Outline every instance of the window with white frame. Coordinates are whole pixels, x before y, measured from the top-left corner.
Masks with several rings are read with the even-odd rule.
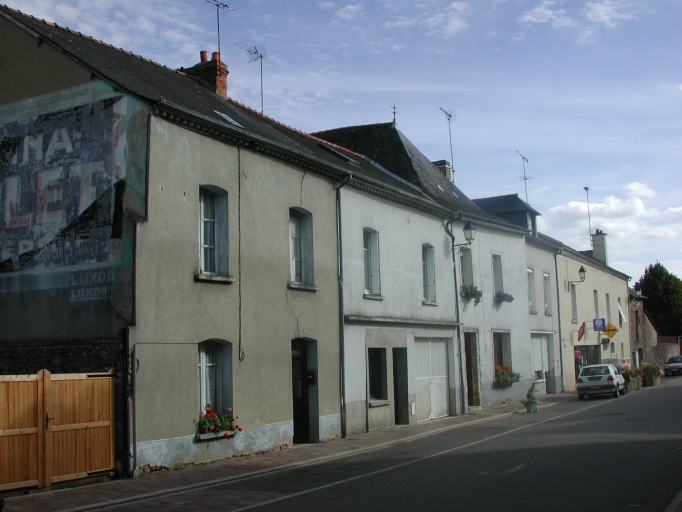
[[[463,248],[460,252],[461,282],[462,285],[474,286],[474,275],[473,268],[472,253],[471,249]]]
[[[211,341],[206,341],[199,344],[198,357],[199,381],[199,402],[201,411],[204,411],[209,403],[214,409],[218,409],[222,404],[219,403],[219,385],[220,379],[219,368],[219,364],[220,345]]]
[[[422,260],[423,282],[423,296],[424,300],[432,302],[436,301],[435,267],[434,254],[434,247],[428,244],[422,244]]]
[[[363,228],[363,235],[364,271],[365,294],[372,295],[381,295],[380,270],[379,235],[377,231],[370,228]]]
[[[570,284],[570,291],[571,307],[572,321],[577,323],[578,319],[577,303],[577,299],[576,284]]]
[[[494,366],[500,366],[505,365],[512,366],[510,333],[500,332],[493,332],[493,348]]]
[[[290,208],[289,213],[290,255],[290,278],[292,282],[313,286],[314,280],[313,247],[312,230],[312,215],[305,210],[298,208]]]
[[[227,214],[227,192],[217,187],[203,185],[200,189],[200,268],[202,274],[228,276],[228,262],[227,251],[228,237]]]
[[[610,323],[612,318],[611,315],[611,309],[610,296],[608,293],[605,295],[606,301],[606,321]]]
[[[535,280],[535,276],[533,268],[527,268],[527,277],[528,291],[529,309],[529,313],[535,314],[537,311],[536,299]]]
[[[619,297],[618,296],[617,300],[619,315],[619,327],[622,327],[623,325],[623,320],[624,320],[621,302],[621,298]]]
[[[543,281],[544,303],[545,315],[552,315],[552,300],[551,287],[550,274],[547,272],[543,272]]]
[[[599,313],[599,304],[598,291],[594,289],[593,293],[594,307],[594,317],[595,319],[600,318]]]
[[[502,264],[501,255],[497,254],[493,254],[492,257],[493,277],[494,293],[495,295],[499,293],[504,293],[504,286],[503,279]]]

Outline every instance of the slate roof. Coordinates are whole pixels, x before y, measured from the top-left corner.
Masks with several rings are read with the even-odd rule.
[[[541,215],[541,213],[534,209],[526,202],[520,199],[517,193],[505,195],[473,199],[473,202],[490,213],[496,214],[503,213],[508,213],[520,211],[528,211],[537,215]]]
[[[422,204],[444,212],[443,207],[429,197],[419,188],[400,180],[362,158],[362,154],[326,143],[317,138],[285,125],[231,99],[219,95],[183,73],[77,32],[0,5],[0,15],[8,19],[81,64],[97,76],[129,94],[135,96],[151,105],[172,105],[214,122],[234,127],[216,112],[224,113],[243,127],[237,130],[294,150],[300,154],[332,165],[353,174],[357,178],[364,177],[374,184],[408,195]]]
[[[346,127],[317,132],[312,135],[366,155],[402,178],[420,187],[443,206],[471,217],[485,220],[518,230],[518,227],[481,209],[450,181],[444,175],[427,157],[420,152],[402,132],[392,123],[377,124]]]

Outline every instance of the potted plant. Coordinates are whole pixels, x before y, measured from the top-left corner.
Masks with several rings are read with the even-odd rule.
[[[515,299],[514,298],[511,294],[506,293],[502,291],[500,291],[495,294],[495,301],[500,302],[511,302]]]
[[[461,284],[461,297],[469,299],[474,299],[474,306],[480,302],[483,292],[478,290],[476,286],[468,284]]]
[[[200,415],[198,422],[198,432],[196,435],[196,439],[201,441],[211,439],[233,437],[237,431],[242,431],[242,428],[238,426],[235,421],[239,416],[232,417],[232,408],[228,406],[226,414],[220,414],[213,409],[209,402],[206,406],[206,411]]]
[[[631,392],[638,391],[641,387],[641,380],[640,371],[636,368],[625,368],[620,370],[620,372],[623,376],[626,384],[627,392]]]
[[[660,367],[654,363],[650,363],[644,366],[643,366],[641,370],[643,374],[643,386],[653,386],[660,385]]]
[[[521,401],[526,407],[528,413],[533,413],[538,412],[538,402],[536,396],[536,383],[534,380],[531,385],[526,394],[526,398]]]
[[[506,365],[495,366],[495,384],[502,386],[509,387],[514,383],[520,381],[521,375],[513,371],[510,366]]]

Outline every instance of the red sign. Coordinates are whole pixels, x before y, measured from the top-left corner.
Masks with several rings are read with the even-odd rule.
[[[582,356],[582,352],[574,352],[574,358],[576,359],[580,359]]]
[[[580,341],[584,335],[585,331],[585,322],[583,322],[579,329],[578,334],[578,341]]]

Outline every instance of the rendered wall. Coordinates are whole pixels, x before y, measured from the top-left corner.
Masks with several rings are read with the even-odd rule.
[[[148,221],[138,225],[136,255],[136,283],[137,325],[131,329],[131,345],[135,345],[140,365],[136,375],[136,437],[138,445],[138,466],[173,466],[183,463],[272,449],[293,441],[291,339],[302,337],[317,341],[319,429],[322,441],[340,435],[338,332],[338,292],[336,274],[335,191],[332,181],[254,152],[226,144],[151,117]],[[233,406],[243,430],[234,439],[198,446],[193,440],[200,408],[197,386],[197,344],[212,338],[232,345]],[[230,285],[194,281],[194,276],[199,270],[199,187],[205,185],[217,186],[228,192],[228,272],[236,280]],[[313,214],[314,265],[316,293],[289,289],[289,207],[302,207]],[[161,424],[157,419],[171,416],[174,420]]]

